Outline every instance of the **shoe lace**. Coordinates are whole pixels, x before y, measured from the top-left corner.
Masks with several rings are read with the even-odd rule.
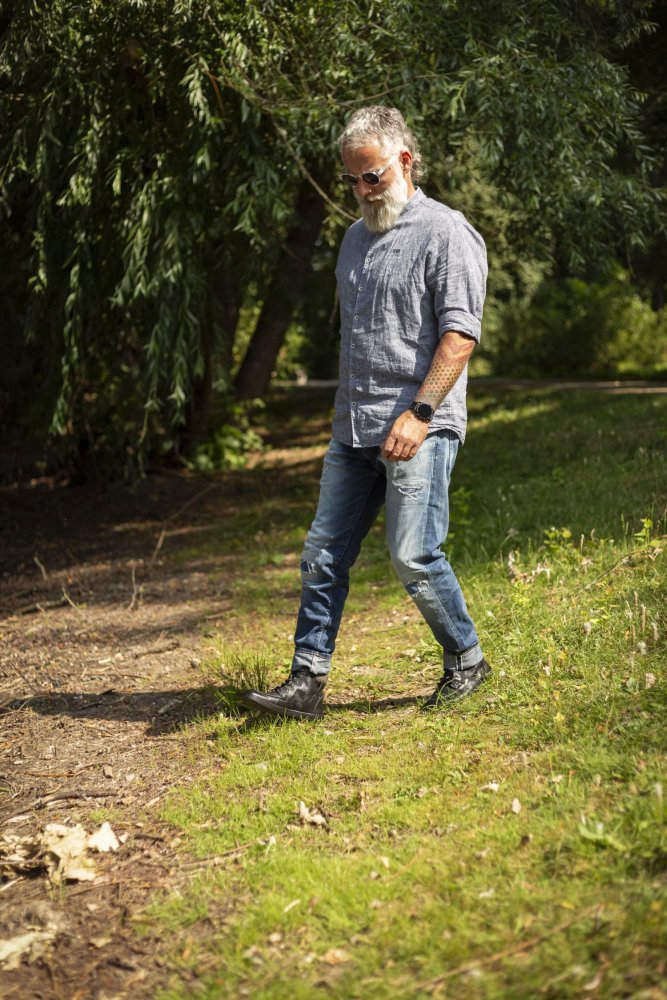
[[[277,695],[283,695],[290,694],[298,680],[298,675],[293,674],[275,688],[270,692]]]

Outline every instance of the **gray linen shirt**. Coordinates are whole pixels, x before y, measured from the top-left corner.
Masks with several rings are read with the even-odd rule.
[[[356,448],[382,445],[395,419],[410,406],[430,367],[442,334],[449,329],[467,334],[479,342],[487,271],[484,241],[460,213],[428,197],[418,188],[389,232],[372,234],[361,219],[348,228],[341,246],[336,271],[340,299],[341,327],[339,378],[333,424],[333,438]],[[464,441],[467,421],[466,400],[467,366],[431,420],[430,430],[450,428]]]

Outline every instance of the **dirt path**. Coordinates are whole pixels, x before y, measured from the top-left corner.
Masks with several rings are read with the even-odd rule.
[[[99,492],[87,487],[72,489],[46,481],[1,489],[0,662],[0,845],[0,857],[8,855],[8,838],[30,839],[40,836],[47,824],[81,824],[88,834],[99,828],[103,815],[111,815],[111,827],[122,842],[118,851],[95,855],[97,879],[53,889],[42,866],[32,873],[18,864],[0,860],[0,945],[25,933],[59,931],[54,943],[39,957],[12,970],[0,967],[1,997],[108,998],[153,996],[164,975],[160,940],[136,939],[131,921],[159,887],[176,886],[185,876],[172,833],[156,818],[159,801],[170,788],[196,778],[178,726],[213,709],[200,668],[203,623],[223,617],[230,599],[202,561],[166,566],[162,557],[219,515],[229,500],[224,480],[208,484],[186,475],[153,475],[133,493],[121,486]]]

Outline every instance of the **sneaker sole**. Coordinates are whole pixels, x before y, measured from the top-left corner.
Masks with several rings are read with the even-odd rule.
[[[323,718],[324,713],[323,709],[318,712],[306,712],[295,709],[281,708],[270,702],[265,702],[259,698],[246,695],[241,695],[240,700],[249,707],[254,709],[258,709],[267,713],[282,717],[306,720],[309,721],[317,721]]]

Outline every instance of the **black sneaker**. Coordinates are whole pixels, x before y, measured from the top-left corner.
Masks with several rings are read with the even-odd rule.
[[[432,695],[422,705],[423,709],[443,707],[458,701],[474,692],[492,671],[485,659],[481,659],[478,663],[471,667],[459,669],[445,668],[443,675]]]
[[[240,693],[240,698],[247,706],[280,716],[298,719],[316,720],[322,718],[324,713],[324,680],[313,675],[306,669],[291,675],[283,684],[268,692],[247,690]]]

